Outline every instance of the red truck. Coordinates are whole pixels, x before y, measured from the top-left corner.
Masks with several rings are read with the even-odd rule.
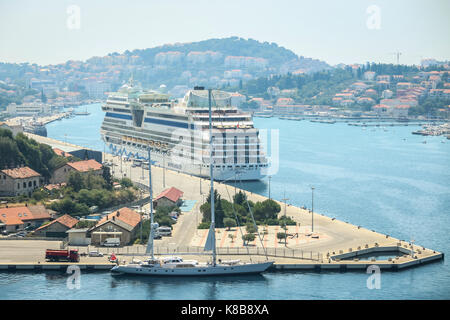
[[[79,262],[80,257],[78,251],[79,250],[59,250],[47,249],[46,252],[45,259],[52,261],[64,261],[75,262]]]

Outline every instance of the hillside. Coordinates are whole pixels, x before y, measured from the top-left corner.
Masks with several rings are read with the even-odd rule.
[[[0,63],[0,80],[7,79],[9,83],[15,83],[27,88],[44,89],[45,94],[51,98],[62,90],[82,92],[82,97],[97,98],[104,98],[104,92],[117,90],[119,86],[129,79],[131,75],[145,87],[156,89],[164,84],[173,97],[181,96],[187,89],[197,85],[220,87],[244,83],[250,80],[274,74],[299,73],[309,73],[331,68],[324,62],[317,60],[298,56],[293,52],[274,43],[263,42],[235,37],[220,39],[211,39],[197,42],[169,44],[152,48],[128,50],[123,53],[111,53],[102,57],[93,57],[84,61],[68,61],[62,64],[43,66],[27,64],[18,64]]]

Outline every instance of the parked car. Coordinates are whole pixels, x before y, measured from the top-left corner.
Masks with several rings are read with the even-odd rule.
[[[103,257],[103,253],[102,253],[97,250],[96,251],[94,250],[95,251],[90,251],[89,253],[89,257]]]
[[[161,239],[162,237],[162,235],[157,232],[153,235],[153,239]]]
[[[119,247],[120,245],[120,238],[107,238],[103,244],[103,246],[110,247]]]
[[[156,229],[156,232],[162,236],[170,236],[172,235],[172,231],[170,227],[161,226]]]

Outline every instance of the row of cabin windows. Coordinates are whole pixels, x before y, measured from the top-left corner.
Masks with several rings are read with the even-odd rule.
[[[28,183],[28,187],[35,187],[37,186],[36,181],[36,180],[32,181],[29,181]],[[27,183],[25,182],[23,182],[23,188],[27,188]],[[17,189],[20,189],[20,183],[17,184]]]

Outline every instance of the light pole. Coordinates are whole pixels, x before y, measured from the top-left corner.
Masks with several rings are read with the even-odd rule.
[[[268,196],[270,200],[271,198],[271,176],[268,176],[269,184],[269,196]]]
[[[285,191],[284,192],[284,198],[282,199],[285,203],[284,217],[285,217],[284,225],[285,235],[285,245],[287,248],[287,232],[286,215],[286,201],[290,199],[288,198],[286,198]]]
[[[163,150],[163,190],[165,187],[165,153]]]
[[[314,206],[314,201],[313,203],[314,197],[314,189],[316,188],[312,187],[311,186],[312,192],[312,208],[311,212],[312,216],[312,228],[311,233],[315,232],[314,231],[314,222],[313,218]]]
[[[200,170],[199,179],[200,194],[202,194],[202,175],[201,177],[202,164],[199,164],[199,170],[200,168],[199,172]]]

